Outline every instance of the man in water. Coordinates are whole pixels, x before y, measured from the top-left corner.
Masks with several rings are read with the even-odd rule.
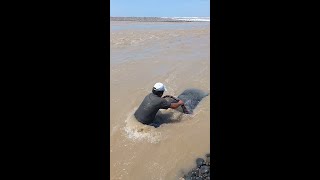
[[[149,125],[151,123],[152,123],[159,109],[166,109],[170,108],[175,109],[184,104],[184,102],[180,100],[176,103],[171,103],[166,100],[167,99],[161,98],[165,90],[166,91],[167,91],[165,87],[162,83],[156,83],[153,88],[151,93],[145,97],[143,101],[137,110],[134,114],[134,115],[139,122]]]

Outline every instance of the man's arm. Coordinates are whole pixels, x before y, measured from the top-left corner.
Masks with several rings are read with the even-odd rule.
[[[184,102],[180,100],[178,101],[180,102],[175,103],[171,103],[170,108],[175,109],[179,107],[179,106],[184,104]]]

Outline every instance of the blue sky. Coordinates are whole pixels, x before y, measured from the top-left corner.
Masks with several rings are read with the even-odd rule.
[[[210,17],[210,0],[110,0],[110,16],[124,16],[147,17],[179,17],[184,16],[188,17],[197,16],[203,16]]]

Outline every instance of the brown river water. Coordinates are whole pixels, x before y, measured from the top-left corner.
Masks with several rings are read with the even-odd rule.
[[[168,22],[135,22],[111,21],[110,44],[111,49],[110,74],[110,172],[110,180],[177,180],[186,172],[195,166],[195,159],[199,157],[204,158],[205,154],[210,152],[210,94],[202,100],[191,115],[183,114],[173,109],[160,110],[156,118],[170,118],[173,122],[163,124],[157,128],[141,124],[134,118],[133,114],[146,95],[150,93],[153,86],[157,81],[165,84],[168,90],[163,95],[177,96],[188,88],[197,88],[210,93],[210,22]]]

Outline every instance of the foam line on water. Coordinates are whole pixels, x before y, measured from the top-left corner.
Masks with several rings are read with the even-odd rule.
[[[176,20],[189,21],[201,21],[210,22],[210,17],[163,17],[161,18],[166,18],[164,19],[168,18]]]

